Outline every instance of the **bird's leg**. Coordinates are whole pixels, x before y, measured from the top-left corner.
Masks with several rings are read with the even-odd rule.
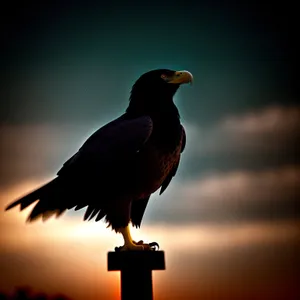
[[[130,231],[128,224],[126,227],[124,227],[120,228],[120,232],[123,236],[124,240],[124,245],[125,246],[121,247],[120,251],[139,251],[144,250],[144,247],[141,245],[137,245],[137,244],[133,242]]]
[[[118,251],[136,251],[151,250],[155,250],[158,245],[157,243],[144,244],[142,240],[137,243],[132,240],[128,224],[126,227],[118,228],[118,230],[117,231],[121,233],[123,235],[124,241],[124,245],[121,247],[116,247],[115,250]]]

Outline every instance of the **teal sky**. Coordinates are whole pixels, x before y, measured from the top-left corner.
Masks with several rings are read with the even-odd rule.
[[[186,69],[193,73],[195,80],[193,87],[181,87],[175,98],[183,122],[196,128],[209,128],[231,116],[244,114],[277,105],[287,107],[295,105],[297,101],[294,59],[296,51],[292,37],[293,11],[275,4],[270,8],[250,2],[239,5],[231,3],[215,5],[204,2],[172,5],[167,2],[142,3],[133,5],[116,2],[108,4],[76,4],[53,4],[23,7],[19,12],[13,9],[8,12],[5,45],[3,53],[4,63],[4,85],[1,98],[0,124],[43,125],[51,124],[57,126],[69,124],[74,130],[70,137],[68,153],[62,153],[41,165],[42,173],[52,173],[74,152],[93,130],[123,113],[128,104],[129,93],[134,82],[143,72],[157,68]],[[185,155],[184,179],[211,169],[230,170],[238,168],[255,169],[297,163],[297,142],[291,146],[287,146],[284,154],[279,151],[270,155],[240,153],[234,160],[219,154],[195,160],[192,155]],[[4,181],[18,180],[19,172],[11,178],[6,173]]]
[[[296,99],[291,81],[291,49],[286,42],[285,20],[269,14],[266,8],[259,9],[253,4],[249,6],[197,4],[190,3],[171,6],[168,2],[148,4],[143,3],[130,6],[117,2],[112,4],[76,5],[53,5],[31,8],[27,7],[20,28],[13,23],[20,19],[11,19],[13,37],[8,36],[4,56],[8,71],[7,82],[2,99],[8,97],[9,101],[3,101],[1,112],[1,120],[6,123],[63,122],[72,122],[102,119],[106,116],[114,117],[126,108],[130,89],[133,83],[143,72],[156,68],[189,69],[195,76],[195,87],[179,93],[177,102],[184,120],[206,124],[232,112],[242,112],[254,107],[260,107],[270,103],[294,103]]]

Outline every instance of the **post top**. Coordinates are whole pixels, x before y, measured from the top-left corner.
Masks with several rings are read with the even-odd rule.
[[[108,271],[120,271],[125,269],[129,269],[134,270],[134,269],[141,270],[139,269],[154,270],[165,270],[165,262],[164,251],[126,251],[122,252],[108,252]]]

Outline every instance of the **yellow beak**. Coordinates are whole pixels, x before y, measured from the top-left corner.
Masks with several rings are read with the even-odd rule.
[[[176,71],[173,77],[168,80],[168,83],[181,84],[188,83],[192,83],[193,81],[193,76],[190,72],[186,71]]]

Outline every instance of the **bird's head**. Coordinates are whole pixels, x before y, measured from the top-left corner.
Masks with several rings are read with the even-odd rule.
[[[156,109],[167,104],[171,102],[174,95],[180,86],[180,85],[193,82],[193,77],[191,73],[187,71],[177,71],[166,69],[159,69],[155,70],[152,70],[140,76],[133,86],[131,92],[129,109],[130,107],[139,108],[145,110],[150,109],[155,107]]]

